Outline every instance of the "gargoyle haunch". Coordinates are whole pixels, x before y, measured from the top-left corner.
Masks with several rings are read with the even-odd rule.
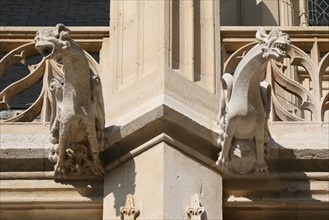
[[[45,59],[53,59],[63,64],[63,69],[64,75],[63,79],[57,78],[52,79],[49,86],[52,93],[52,101],[50,129],[51,135],[50,145],[51,151],[49,158],[55,165],[55,175],[93,175],[102,176],[104,172],[102,163],[99,157],[100,152],[104,147],[104,108],[101,85],[99,77],[91,73],[84,51],[68,36],[69,29],[62,24],[58,24],[54,29],[38,31],[35,38],[35,48],[42,54]]]
[[[269,131],[267,121],[270,113],[271,89],[270,85],[264,80],[264,70],[268,62],[272,59],[280,61],[287,56],[287,53],[290,48],[290,40],[288,35],[278,30],[273,30],[267,35],[263,28],[259,28],[257,32],[256,37],[260,42],[251,49],[242,59],[234,71],[233,75],[226,73],[222,76],[221,83],[221,90],[220,111],[218,117],[218,122],[220,130],[220,136],[217,143],[222,149],[216,164],[227,169],[231,169],[239,173],[244,174],[254,169],[256,174],[268,174],[268,168],[265,160],[264,145],[268,145],[271,137]],[[239,158],[233,160],[234,154]]]

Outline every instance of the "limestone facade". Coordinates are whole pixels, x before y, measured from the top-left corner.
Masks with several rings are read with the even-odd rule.
[[[65,77],[62,64],[40,58],[33,39],[38,30],[46,30],[50,27],[19,27],[1,26],[0,35],[1,60],[0,65],[0,81],[5,84],[17,65],[25,65],[27,73],[15,83],[10,83],[0,91],[1,126],[0,171],[0,219],[205,219],[327,219],[329,215],[329,120],[328,116],[329,84],[329,68],[328,27],[308,26],[306,1],[301,0],[281,1],[262,0],[258,1],[218,1],[214,0],[198,1],[194,0],[176,1],[142,1],[138,0],[120,1],[112,0],[110,4],[110,27],[69,27],[69,36],[83,49],[91,72],[101,80],[105,116],[104,147],[100,151],[100,158],[104,171],[104,177],[91,175],[64,175],[58,179],[54,173],[54,168],[48,157],[51,150],[48,146],[51,126],[52,99],[42,88],[55,75]],[[265,79],[271,86],[271,110],[268,115],[268,128],[271,134],[271,143],[265,152],[269,175],[255,175],[253,171],[244,174],[226,171],[215,164],[221,149],[217,142],[221,133],[218,123],[222,86],[222,76],[226,73],[232,73],[256,42],[257,25],[264,26],[267,33],[277,27],[290,36],[291,54],[281,62],[269,61],[264,67],[263,74]],[[9,109],[11,104],[21,93],[40,83],[40,94],[24,109]],[[78,130],[70,130],[72,136],[79,134]]]

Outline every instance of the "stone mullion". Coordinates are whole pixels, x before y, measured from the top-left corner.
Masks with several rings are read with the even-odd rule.
[[[308,18],[307,7],[307,3],[306,1],[308,0],[299,0],[299,12],[300,26],[308,26]]]
[[[316,106],[319,106],[317,107],[317,111],[315,114],[319,117],[315,120],[321,121],[321,106],[320,106],[322,94],[322,83],[320,77],[319,68],[319,63],[321,59],[320,54],[318,42],[317,37],[316,39],[315,37],[313,46],[310,52],[311,54],[311,58],[313,62],[315,65],[317,71],[314,73],[315,79],[313,79],[313,89],[312,93],[313,93],[317,102]]]
[[[181,70],[183,75],[185,75],[189,80],[194,81],[194,63],[193,59],[194,55],[194,29],[193,14],[194,16],[193,7],[193,0],[187,0],[185,1],[180,1],[180,26],[183,28],[179,31],[181,31],[180,40],[180,47],[182,48],[181,59],[181,63],[183,63]]]
[[[280,26],[293,26],[293,4],[292,0],[280,0]]]
[[[210,91],[214,93],[215,91],[215,79],[216,75],[215,70],[215,26],[214,21],[215,23],[214,1],[201,1],[201,4],[203,4],[205,10],[203,10],[205,18],[205,24],[206,30],[204,31],[206,40],[205,51],[206,49],[206,56],[203,62],[205,62],[205,70],[204,72],[206,76],[205,82],[206,86]],[[202,31],[201,35],[204,32]]]

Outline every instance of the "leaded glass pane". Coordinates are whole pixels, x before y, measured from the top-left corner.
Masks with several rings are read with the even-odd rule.
[[[309,25],[315,25],[313,26],[322,25],[329,25],[329,0],[308,0],[309,18]]]

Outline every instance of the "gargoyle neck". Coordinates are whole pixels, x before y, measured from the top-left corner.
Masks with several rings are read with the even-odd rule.
[[[264,59],[263,54],[263,53],[261,49],[262,46],[263,45],[259,44],[249,51],[241,61],[237,67],[234,73],[234,81],[240,85],[235,85],[237,86],[244,89],[251,87],[257,84],[258,85],[261,79],[260,78],[262,72],[266,64],[270,59],[269,57]]]
[[[239,103],[239,107],[241,112],[248,112],[248,108],[253,105],[258,103],[260,99],[260,83],[263,79],[261,78],[264,69],[266,65],[270,58],[264,58],[263,53],[261,49],[262,46],[259,44],[249,51],[241,61],[237,67],[234,73],[233,80],[233,86],[231,98],[231,103]]]
[[[64,52],[62,60],[64,68],[64,75],[65,73],[64,82],[64,86],[71,89],[67,90],[72,92],[78,94],[83,99],[90,99],[90,71],[88,63],[83,50],[73,42],[70,42],[70,47]]]

